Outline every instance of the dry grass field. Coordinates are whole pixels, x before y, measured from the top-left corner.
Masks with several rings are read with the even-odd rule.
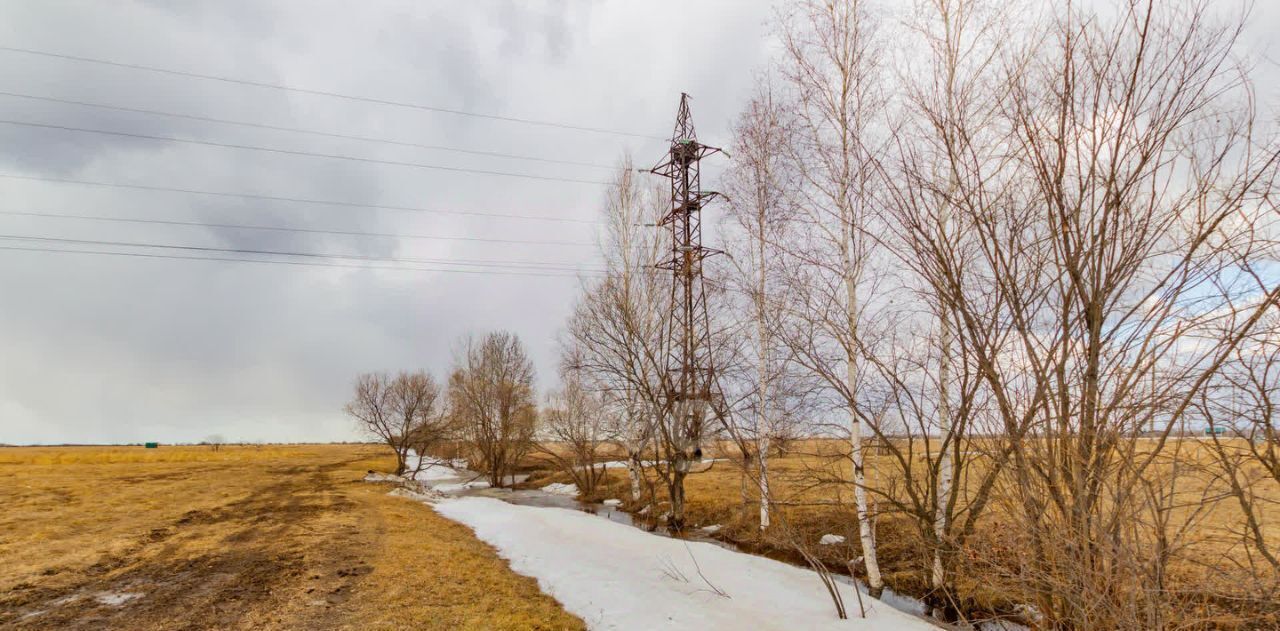
[[[360,481],[367,469],[388,470],[395,464],[386,450],[365,445],[327,446],[229,446],[215,452],[205,447],[0,448],[0,627],[43,629],[331,629],[578,629],[583,623],[540,592],[534,580],[520,576],[466,528],[442,518],[422,504],[387,495],[388,486]]]
[[[360,481],[367,470],[389,470],[394,463],[385,449],[365,445],[303,446],[160,447],[0,448],[0,627],[53,629],[396,628],[498,629],[581,628],[582,623],[540,592],[534,580],[515,575],[502,559],[464,527],[439,517],[428,506],[387,495],[388,486]],[[814,543],[823,534],[844,534],[846,543],[810,549],[835,568],[859,554],[851,499],[841,442],[797,444],[789,456],[770,459],[774,497],[785,504],[779,526],[762,535],[758,529],[754,486],[748,485],[748,504],[743,505],[741,469],[732,460],[716,462],[688,479],[689,519],[693,525],[721,524],[718,536],[769,556],[797,561],[791,537]],[[923,590],[921,541],[906,519],[884,515],[877,526],[881,561],[887,584],[907,594]],[[1240,517],[1228,502],[1220,502],[1199,524],[1195,538],[1206,564],[1180,567],[1175,581],[1225,581],[1229,575],[1206,573],[1205,568],[1240,551],[1231,534]],[[1016,591],[995,576],[979,580],[968,575],[956,586],[975,611],[1006,611],[1016,603]],[[994,504],[974,546],[1000,546],[1001,508]],[[629,497],[624,469],[612,469],[606,486],[594,498]],[[888,465],[871,456],[867,466],[873,484],[887,484]],[[537,486],[564,475],[537,470],[529,484]],[[1269,534],[1280,540],[1280,519],[1263,523]],[[1192,462],[1205,455],[1190,441],[1186,457]],[[1205,488],[1187,487],[1188,496],[1201,495]],[[547,467],[535,456],[526,465]]]

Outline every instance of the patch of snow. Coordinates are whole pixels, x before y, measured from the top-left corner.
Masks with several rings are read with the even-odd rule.
[[[707,533],[714,533],[719,531],[723,527],[719,524],[712,524],[714,525],[709,525],[701,528],[700,530]]]
[[[580,511],[515,505],[491,498],[467,497],[436,504],[438,513],[473,528],[478,537],[495,546],[516,572],[536,578],[541,588],[595,629],[626,630],[670,629],[810,629],[908,631],[934,629],[930,624],[863,595],[868,617],[857,618],[859,605],[850,585],[839,584],[847,608],[855,618],[839,621],[829,596],[814,572],[765,558],[728,550],[712,544],[661,537]],[[717,596],[707,582],[728,596]]]
[[[144,594],[129,592],[103,592],[95,596],[95,600],[102,604],[110,606],[120,606],[127,602],[141,597]]]
[[[405,481],[405,478],[392,474],[385,474],[374,472],[370,472],[362,479],[367,482],[394,482],[401,483]]]
[[[824,534],[819,541],[819,545],[831,545],[844,543],[847,540],[844,536],[832,534]]]
[[[572,496],[575,496],[579,494],[579,489],[575,484],[569,483],[552,483],[541,488],[542,491],[553,494]]]
[[[464,490],[490,488],[491,484],[487,481],[474,479],[466,482],[459,482],[443,484],[437,484],[431,487],[431,489],[440,493],[451,494],[458,493]]]
[[[444,466],[434,466],[425,468],[411,474],[412,478],[419,481],[426,481],[450,479],[459,477],[459,472],[452,468]]]
[[[408,468],[414,472],[409,474],[410,478],[423,486],[440,493],[455,494],[470,489],[489,488],[489,483],[481,479],[482,474],[466,469],[469,462],[465,459],[443,459],[430,456],[419,456],[411,453],[407,461]]]
[[[389,492],[389,495],[408,498],[414,500],[432,503],[444,498],[442,494],[430,490],[416,491],[403,487],[398,487]]]
[[[418,471],[413,474],[413,479],[421,481],[438,480],[446,480],[464,475],[461,471],[467,469],[467,461],[463,459],[452,459],[452,461],[428,456],[421,456],[416,462],[408,461],[408,468]]]
[[[466,468],[467,461],[458,459],[446,460],[429,456],[419,456],[411,453],[407,460],[406,465],[409,470],[415,472],[410,474],[413,479],[421,481],[443,480],[457,478],[462,475],[458,470]]]
[[[406,459],[406,467],[411,472],[408,477],[420,481],[450,480],[475,475],[467,470],[469,460],[460,458],[446,459],[426,455],[420,456],[411,450]]]
[[[620,506],[623,502],[619,499],[607,499],[602,502],[604,505],[613,507]]]

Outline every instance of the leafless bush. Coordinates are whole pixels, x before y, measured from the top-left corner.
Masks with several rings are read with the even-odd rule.
[[[534,374],[533,366],[518,338],[510,332],[495,332],[487,335],[478,342],[468,337],[460,351],[448,387],[449,412],[457,424],[459,433],[468,444],[476,458],[473,468],[486,474],[491,485],[500,486],[507,484],[521,460],[530,450],[535,435],[537,415],[533,386]]]
[[[582,494],[591,496],[606,473],[602,457],[613,444],[620,426],[606,408],[599,394],[588,390],[574,370],[565,370],[560,388],[549,393],[541,417],[543,443],[539,442],[538,451],[551,459],[561,471],[569,475]]]

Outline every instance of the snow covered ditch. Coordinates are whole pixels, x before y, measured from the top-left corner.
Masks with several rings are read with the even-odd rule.
[[[406,478],[416,481],[438,493],[454,494],[473,489],[482,489],[490,487],[490,483],[479,473],[467,470],[468,461],[464,459],[447,460],[428,456],[418,456],[411,452],[406,462],[407,468]]]
[[[712,628],[739,628],[748,620],[752,628],[923,629],[935,628],[918,616],[925,609],[920,602],[886,590],[880,601],[862,597],[870,612],[867,620],[839,621],[823,585],[811,570],[747,554],[707,538],[720,529],[717,524],[700,530],[704,543],[670,538],[636,528],[629,513],[617,510],[620,500],[588,505],[577,501],[578,489],[573,484],[551,484],[539,489],[492,488],[481,474],[467,469],[467,461],[410,456],[406,477],[370,473],[366,480],[400,482],[393,494],[435,505],[440,513],[471,526],[480,538],[497,547],[518,572],[535,577],[545,589],[596,629],[636,629],[700,624]],[[447,506],[474,501],[489,502],[489,517],[470,520],[449,514]],[[856,616],[858,610],[853,581],[837,576],[847,611]],[[568,527],[569,522],[588,529],[606,529],[600,538],[613,543],[597,547]],[[497,518],[509,532],[500,535],[480,522],[491,523]],[[651,610],[660,601],[658,612],[635,617],[633,609]],[[713,549],[712,568],[704,561],[702,549]],[[528,477],[523,475],[504,481],[504,488]],[[801,618],[795,617],[796,603],[803,603]],[[755,624],[760,615],[771,622]],[[555,552],[571,545],[575,550]]]
[[[429,481],[453,479],[462,477],[468,464],[467,460],[461,459],[447,460],[426,456],[418,456],[411,452],[406,464],[409,471],[417,471],[410,476],[419,481]]]
[[[575,484],[569,483],[552,483],[545,486],[541,487],[541,491],[557,495],[573,496],[576,497],[579,493],[579,489]]]
[[[868,617],[860,620],[853,586],[839,584],[847,607],[855,618],[839,621],[830,598],[814,572],[772,560],[728,550],[716,545],[658,536],[580,511],[517,505],[486,497],[463,497],[436,502],[437,512],[472,528],[478,537],[496,547],[516,572],[536,578],[542,589],[594,628],[611,630],[669,628],[730,629],[873,629],[891,631],[935,628],[927,622],[863,595]]]

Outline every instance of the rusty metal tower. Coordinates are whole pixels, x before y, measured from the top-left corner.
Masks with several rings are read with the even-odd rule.
[[[661,269],[670,270],[673,276],[670,293],[670,316],[665,338],[667,370],[663,385],[668,399],[668,414],[672,414],[671,433],[667,438],[677,445],[685,458],[677,458],[676,467],[687,469],[689,462],[700,457],[700,444],[709,406],[718,390],[710,349],[710,325],[703,276],[703,260],[721,252],[702,245],[702,208],[719,194],[701,189],[700,160],[723,150],[698,143],[689,108],[689,96],[682,93],[676,121],[667,157],[649,171],[670,180],[671,207],[658,224],[670,230],[671,256],[657,265]]]

